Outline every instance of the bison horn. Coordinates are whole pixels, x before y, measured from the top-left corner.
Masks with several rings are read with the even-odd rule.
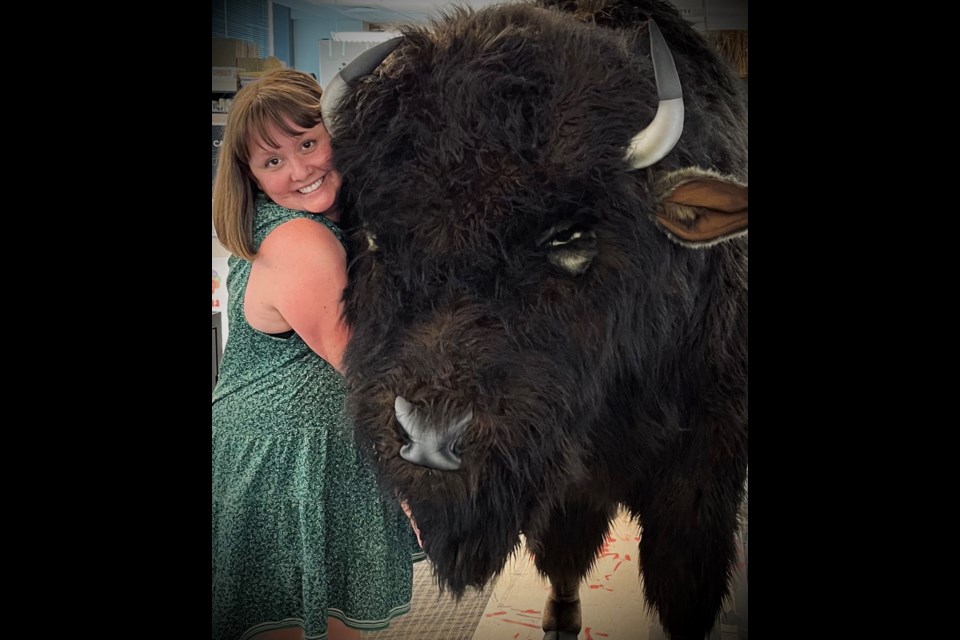
[[[461,462],[456,445],[473,417],[472,409],[468,410],[464,415],[446,428],[442,428],[429,424],[420,411],[404,398],[398,396],[395,401],[395,415],[411,441],[400,448],[400,456],[405,460],[417,465],[443,471],[450,471],[459,469]]]
[[[396,37],[381,43],[365,51],[353,59],[348,65],[335,75],[324,89],[321,98],[321,116],[326,128],[332,137],[334,134],[333,129],[336,125],[333,114],[349,83],[361,76],[371,73],[400,43],[403,37]]]
[[[651,19],[648,24],[651,54],[659,100],[657,112],[653,120],[648,126],[633,137],[624,159],[634,168],[638,169],[647,167],[659,161],[674,147],[682,132],[684,119],[684,111],[681,86],[673,58],[668,46],[655,22]]]

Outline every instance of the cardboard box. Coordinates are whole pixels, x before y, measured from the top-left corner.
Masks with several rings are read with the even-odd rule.
[[[237,64],[238,59],[253,58],[259,58],[258,48],[256,44],[245,40],[230,38],[212,38],[212,66],[217,67],[234,67],[241,66]]]
[[[264,70],[264,60],[257,58],[248,58],[245,57],[241,58],[237,58],[235,66],[249,72],[259,72]]]
[[[236,92],[239,87],[239,73],[244,70],[237,67],[212,67],[212,92]]]

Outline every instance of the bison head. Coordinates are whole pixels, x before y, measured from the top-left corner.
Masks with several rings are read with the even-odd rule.
[[[705,339],[696,323],[703,288],[722,282],[743,287],[743,272],[728,266],[730,255],[744,252],[740,242],[719,242],[745,233],[746,114],[727,69],[672,8],[654,2],[645,18],[655,18],[675,61],[675,75],[664,79],[654,24],[645,20],[633,27],[609,28],[548,7],[506,4],[477,12],[455,9],[423,27],[408,27],[387,57],[329,94],[337,97],[325,116],[333,130],[336,159],[345,177],[342,200],[353,233],[346,312],[354,334],[344,359],[351,392],[347,403],[363,447],[375,458],[383,488],[409,502],[442,585],[461,595],[467,586],[481,587],[501,570],[524,533],[535,536],[568,492],[584,490],[598,471],[619,472],[596,454],[613,423],[636,429],[639,405],[655,399],[690,342]],[[629,455],[654,459],[673,435],[646,425],[648,433]],[[675,105],[682,86],[682,121],[677,126]]]

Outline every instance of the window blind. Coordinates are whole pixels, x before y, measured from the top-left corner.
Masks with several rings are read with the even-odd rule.
[[[268,0],[212,0],[212,37],[219,38],[233,38],[250,41],[257,45],[258,57],[264,58],[270,55],[269,46],[269,33]]]

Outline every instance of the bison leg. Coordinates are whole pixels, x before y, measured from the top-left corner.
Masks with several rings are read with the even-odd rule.
[[[542,627],[545,633],[543,640],[575,640],[582,626],[579,593],[579,579],[572,582],[557,583],[551,577],[551,587],[544,608],[542,619]]]
[[[530,546],[534,552],[537,569],[549,579],[551,587],[544,607],[542,626],[545,633],[544,640],[575,640],[582,626],[579,593],[580,582],[594,562],[607,534],[609,523],[615,511],[615,506],[598,508],[568,501],[563,508],[554,511],[547,528]]]
[[[740,486],[735,482],[726,483],[716,477],[700,484],[687,477],[666,483],[654,498],[643,506],[639,513],[642,527],[639,549],[645,597],[658,614],[661,624],[671,640],[704,640],[715,624],[729,591],[729,577],[735,571],[737,518],[740,493],[731,487]]]

